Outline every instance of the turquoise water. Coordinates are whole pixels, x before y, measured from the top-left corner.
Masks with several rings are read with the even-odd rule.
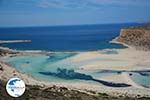
[[[66,80],[59,78],[56,77],[43,75],[38,72],[47,72],[45,71],[56,72],[57,68],[72,69],[75,71],[90,75],[95,78],[98,78],[103,76],[116,74],[118,73],[112,73],[108,72],[102,73],[98,73],[91,71],[85,71],[80,69],[79,66],[83,66],[95,61],[114,61],[120,64],[119,60],[99,58],[95,58],[89,59],[85,61],[81,61],[76,63],[73,62],[70,58],[76,55],[76,53],[64,53],[64,51],[76,51],[74,52],[81,51],[94,51],[98,50],[109,49],[108,51],[102,52],[102,53],[110,55],[111,54],[118,54],[118,52],[112,49],[125,48],[123,45],[117,44],[112,44],[108,42],[110,41],[119,35],[120,31],[120,29],[125,28],[131,26],[145,25],[146,24],[128,23],[123,23],[121,24],[112,24],[90,25],[68,26],[46,27],[37,27],[7,28],[0,28],[0,40],[30,40],[33,42],[29,43],[24,43],[4,44],[0,46],[5,46],[13,49],[22,50],[43,50],[58,51],[62,53],[54,53],[49,55],[27,56],[23,56],[11,57],[6,60],[6,62],[10,63],[11,65],[21,72],[24,73],[28,74],[35,78],[40,80],[53,81],[53,82],[57,81],[61,82],[62,81],[66,81],[73,82],[77,80]],[[146,76],[134,75],[133,74],[132,79],[139,84],[145,86],[149,86],[149,77]],[[41,45],[38,44],[43,44]]]
[[[53,53],[55,54],[46,55],[28,56],[22,56],[10,57],[6,59],[6,63],[7,62],[17,69],[19,71],[23,73],[25,73],[35,78],[35,79],[47,81],[56,82],[68,82],[70,83],[84,81],[82,80],[77,80],[75,79],[71,80],[67,80],[60,78],[52,76],[44,75],[43,75],[38,72],[56,72],[58,68],[68,69],[72,69],[76,72],[79,72],[87,75],[91,75],[94,78],[100,77],[108,75],[111,75],[111,73],[102,74],[104,73],[102,73],[100,74],[93,71],[86,71],[79,69],[79,65],[80,66],[83,64],[91,62],[91,61],[88,60],[84,62],[78,63],[74,63],[70,58],[78,54],[76,53]],[[99,60],[103,60],[101,59],[96,59]],[[96,60],[95,58],[94,60]]]
[[[95,71],[86,71],[79,69],[79,66],[81,66],[85,64],[87,64],[93,61],[103,61],[105,60],[110,61],[108,60],[112,61],[114,59],[104,59],[100,58],[96,59],[95,58],[91,60],[83,61],[76,63],[73,62],[70,58],[71,58],[77,55],[77,53],[55,53],[47,55],[27,56],[22,56],[10,57],[5,60],[19,71],[23,73],[25,73],[35,78],[35,79],[47,81],[54,82],[67,82],[71,83],[83,81],[78,79],[68,80],[60,78],[53,76],[40,74],[39,72],[56,72],[58,68],[71,69],[72,69],[76,72],[79,72],[84,74],[89,75],[96,79],[105,76],[118,75],[125,71],[120,71],[120,73],[117,72],[119,71],[101,71],[103,70]],[[133,74],[130,76],[133,81],[138,84],[145,87],[150,88],[150,73],[148,72],[144,72],[144,76],[142,73],[142,75],[137,72],[128,72]],[[87,82],[89,83],[88,80]],[[95,84],[97,84],[96,82]]]
[[[150,88],[150,72],[147,72],[147,75],[143,75],[145,76],[138,74],[140,73],[132,73],[131,79],[136,83],[140,85],[145,87]]]
[[[58,69],[56,68],[64,68],[71,69],[75,69],[75,66],[74,66],[68,62],[64,62],[63,60],[71,57],[77,54],[73,53],[57,53],[55,54],[46,55],[30,56],[23,56],[11,57],[7,59],[8,64],[9,63],[19,71],[23,73],[25,73],[32,76],[32,77],[37,78],[41,80],[52,81],[61,81],[62,79],[56,77],[46,76],[38,73],[41,71],[49,71],[54,72]]]

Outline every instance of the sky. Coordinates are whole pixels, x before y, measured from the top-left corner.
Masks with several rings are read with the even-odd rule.
[[[150,20],[150,0],[0,0],[0,27],[6,27],[27,26],[45,26],[66,25],[72,25],[91,24],[96,24],[117,23],[139,22],[147,20]]]

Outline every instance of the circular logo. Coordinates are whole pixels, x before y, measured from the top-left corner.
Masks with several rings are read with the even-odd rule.
[[[9,95],[13,97],[20,97],[22,94],[23,96],[23,94],[25,91],[25,85],[24,81],[18,78],[12,78],[7,82],[6,87],[6,89]]]

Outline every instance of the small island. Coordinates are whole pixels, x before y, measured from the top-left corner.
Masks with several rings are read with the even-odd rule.
[[[0,40],[0,44],[15,43],[28,43],[29,42],[30,44],[31,40],[11,40],[5,41],[7,40],[3,41]]]

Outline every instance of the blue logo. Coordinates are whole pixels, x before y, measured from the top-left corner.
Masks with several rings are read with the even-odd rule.
[[[10,96],[15,97],[20,97],[22,94],[23,96],[23,94],[25,91],[25,85],[24,81],[18,78],[12,78],[7,82],[6,89],[7,91]]]

